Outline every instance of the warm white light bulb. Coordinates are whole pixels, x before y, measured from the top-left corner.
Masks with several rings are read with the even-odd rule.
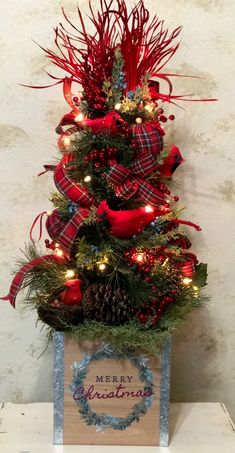
[[[48,216],[52,215],[52,211],[47,211],[47,216]]]
[[[162,267],[165,267],[167,263],[169,260],[169,258],[165,258],[167,259],[163,262]]]
[[[81,113],[80,113],[75,117],[75,121],[80,122],[84,119],[84,115]]]
[[[68,146],[70,143],[70,138],[66,136],[64,137],[63,138],[63,142],[65,146]]]
[[[60,249],[56,249],[55,252],[57,255],[57,256],[62,257],[63,255],[63,251]]]
[[[142,124],[143,121],[141,117],[137,117],[135,120],[137,124]]]
[[[153,109],[153,105],[152,104],[148,104],[144,107],[147,112],[151,113]]]
[[[187,277],[186,277],[184,278],[183,279],[183,284],[188,285],[192,282],[192,279]]]
[[[67,278],[71,278],[75,277],[75,271],[71,269],[70,269],[66,271],[65,277]]]
[[[136,257],[136,261],[138,262],[142,262],[144,258],[144,257],[143,253],[139,253]]]
[[[88,175],[84,178],[84,182],[88,183],[89,182],[90,182],[92,178],[90,177],[92,176]]]
[[[121,108],[121,103],[116,103],[115,106],[115,110],[120,110]]]
[[[105,271],[106,265],[103,263],[101,263],[99,266],[99,270],[103,271],[104,269]]]
[[[148,213],[149,213],[154,211],[153,207],[149,205],[146,205],[145,208],[145,212]]]

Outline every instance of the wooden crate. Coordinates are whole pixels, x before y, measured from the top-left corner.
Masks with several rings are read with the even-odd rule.
[[[168,424],[170,365],[170,343],[166,344],[159,357],[138,356],[119,357],[111,355],[109,345],[91,344],[81,345],[74,339],[65,337],[63,333],[56,332],[54,336],[55,358],[54,391],[54,444],[91,445],[125,445],[168,446]],[[112,425],[102,431],[104,420],[108,421],[106,415],[111,415]],[[153,384],[153,396],[146,385],[146,378],[148,383],[152,380]],[[130,422],[133,414],[140,414],[139,421]],[[78,410],[82,408],[88,414],[84,420]],[[79,386],[76,380],[75,371],[78,370]],[[85,370],[85,375],[80,373]],[[114,425],[119,428],[114,430]],[[89,426],[91,419],[93,424]],[[83,380],[81,385],[81,375]]]

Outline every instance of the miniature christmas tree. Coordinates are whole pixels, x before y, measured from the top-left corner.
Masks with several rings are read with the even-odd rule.
[[[142,349],[151,353],[156,352],[181,320],[195,307],[200,307],[205,299],[201,294],[201,289],[206,283],[206,265],[198,263],[196,255],[190,251],[191,244],[182,226],[186,225],[200,231],[199,226],[181,219],[182,213],[178,205],[179,197],[172,193],[174,172],[184,160],[178,146],[164,146],[164,123],[174,120],[174,115],[166,112],[165,105],[187,100],[184,96],[173,95],[171,77],[177,74],[163,74],[162,69],[179,47],[180,27],[170,33],[156,16],[151,20],[142,0],[128,13],[124,0],[107,2],[100,0],[100,10],[96,15],[90,6],[91,20],[95,32],[91,35],[87,30],[81,12],[78,8],[79,28],[63,12],[66,24],[56,28],[56,52],[43,48],[48,58],[64,72],[61,78],[50,75],[55,85],[63,83],[64,96],[71,110],[64,116],[55,130],[59,136],[58,147],[61,154],[57,166],[45,165],[45,171],[52,171],[57,192],[52,193],[50,198],[55,207],[52,212],[38,215],[31,229],[31,243],[25,250],[26,261],[22,260],[21,268],[14,278],[7,298],[14,307],[19,288],[28,288],[26,299],[29,306],[37,310],[39,318],[54,329],[67,332],[79,339],[97,338],[109,342],[118,352],[127,349]],[[39,255],[33,236],[35,223],[40,220],[41,229],[44,214],[46,218],[45,226],[50,238],[45,241],[47,254]],[[168,93],[162,93],[161,80],[168,84]]]

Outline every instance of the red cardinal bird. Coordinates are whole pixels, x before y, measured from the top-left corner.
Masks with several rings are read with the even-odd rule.
[[[112,133],[114,133],[118,132],[119,128],[119,127],[124,121],[118,113],[114,112],[108,112],[104,117],[92,120],[93,119],[86,119],[82,121],[82,126],[86,125],[87,126],[91,129],[93,134],[104,132],[108,130]]]
[[[82,301],[83,295],[82,297],[81,287],[82,281],[79,279],[71,279],[73,280],[69,280],[63,285],[66,287],[60,296],[62,300],[65,305],[80,305]]]
[[[185,161],[182,156],[178,147],[174,146],[173,145],[170,152],[168,155],[163,162],[163,163],[160,167],[160,173],[162,176],[171,177],[179,165]]]
[[[107,220],[110,226],[109,232],[114,236],[120,238],[127,238],[132,236],[143,231],[146,226],[151,222],[158,216],[164,213],[159,209],[154,208],[148,205],[145,207],[143,207],[133,210],[114,211],[109,208],[106,201],[102,201],[97,209],[97,213],[98,219],[103,221]]]

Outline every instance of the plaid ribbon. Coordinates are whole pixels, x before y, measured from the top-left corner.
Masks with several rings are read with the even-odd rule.
[[[35,259],[24,265],[17,273],[14,277],[12,281],[8,295],[0,298],[0,299],[5,300],[9,300],[10,304],[15,308],[15,301],[18,293],[20,289],[26,275],[28,271],[46,261],[53,261],[59,263],[63,262],[65,258],[62,258],[56,255],[45,255],[45,256],[38,258]]]
[[[166,195],[158,189],[151,184],[139,177],[133,174],[131,170],[126,168],[119,164],[114,164],[110,169],[109,173],[105,173],[104,175],[109,182],[113,184],[116,196],[122,199],[126,200],[130,198],[135,194],[141,201],[149,203],[154,206],[158,207],[160,203],[164,203]],[[145,161],[143,160],[143,166]]]
[[[143,124],[132,126],[133,141],[136,145],[136,156],[129,169],[119,164],[115,164],[110,167],[110,171],[104,175],[109,182],[114,185],[115,194],[120,198],[126,200],[136,195],[141,201],[149,203],[156,207],[165,202],[166,195],[154,186],[143,179],[150,174],[157,170],[156,157],[162,149],[163,145],[162,137],[164,133],[158,122],[147,122]]]
[[[163,147],[163,142],[162,135],[164,135],[164,131],[160,127],[159,123],[155,122],[147,122],[140,125],[136,125],[132,126],[133,141],[137,147],[137,155],[135,159],[130,168],[132,173],[144,178],[149,174],[156,170],[156,155],[159,154]]]
[[[90,207],[94,202],[93,198],[88,194],[87,189],[83,187],[69,178],[66,174],[63,158],[56,167],[54,173],[54,181],[56,186],[60,193],[61,193],[68,199],[76,203],[77,203],[83,207]]]
[[[85,209],[81,209],[73,215],[73,216],[68,222],[60,216],[58,209],[55,209],[52,214],[47,217],[46,224],[46,228],[50,237],[60,243],[63,248],[68,254],[70,253],[75,239],[79,230],[83,224],[84,218],[89,216],[89,210]]]
[[[182,274],[186,277],[192,277],[195,275],[196,269],[196,265],[198,262],[196,255],[192,253],[186,252],[181,255],[180,255],[184,261],[180,263],[179,264],[178,266],[181,270]]]

